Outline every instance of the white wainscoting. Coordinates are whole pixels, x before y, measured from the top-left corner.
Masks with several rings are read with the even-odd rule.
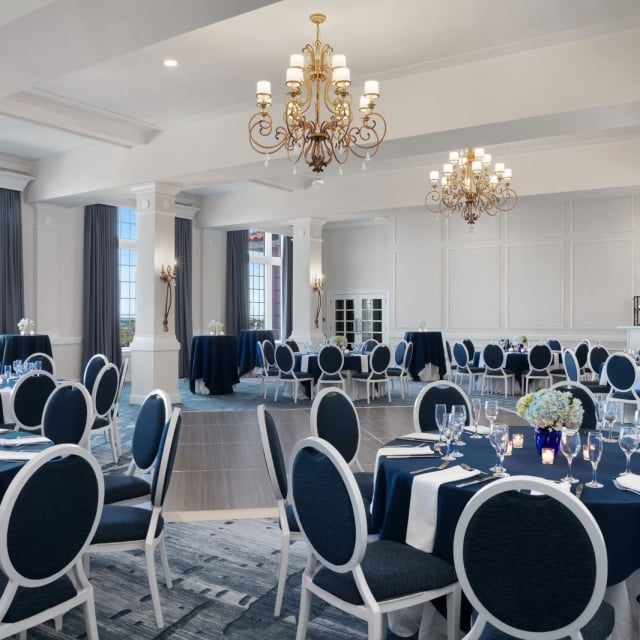
[[[427,249],[421,252],[395,252],[395,261],[394,277],[395,289],[395,302],[393,309],[395,316],[392,320],[393,326],[416,328],[421,321],[425,322],[428,327],[439,327],[441,322],[442,268],[442,259],[440,249]]]

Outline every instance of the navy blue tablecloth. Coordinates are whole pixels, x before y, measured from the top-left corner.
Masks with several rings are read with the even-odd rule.
[[[420,373],[428,363],[438,367],[440,379],[444,378],[446,371],[446,363],[442,333],[438,331],[431,331],[421,332],[418,331],[414,332],[405,332],[404,340],[413,342],[414,347],[412,359],[408,367],[413,380],[419,380]]]
[[[295,354],[295,360],[294,371],[297,373],[307,373],[313,376],[315,382],[321,374],[321,370],[318,363],[318,356],[317,352],[312,354]],[[343,370],[349,370],[357,372],[362,372],[362,363],[361,354],[349,353],[345,353]],[[301,368],[303,355],[308,357],[308,368],[303,372]]]
[[[190,391],[195,394],[195,382],[198,378],[203,380],[211,395],[233,393],[233,386],[239,382],[237,364],[238,360],[236,336],[232,335],[205,335],[203,336],[194,336],[192,341],[190,371]]]
[[[2,372],[5,365],[12,365],[14,361],[18,359],[23,360],[33,353],[42,352],[52,357],[52,350],[49,336],[44,334],[29,335],[9,334],[0,334],[0,353]]]
[[[259,360],[257,348],[257,343],[268,339],[274,343],[274,335],[272,330],[240,330],[237,340],[238,356],[238,375],[241,376],[252,371],[257,366],[263,366]]]
[[[624,580],[640,567],[640,495],[616,489],[611,480],[625,468],[625,458],[618,445],[607,443],[598,470],[598,478],[605,486],[601,489],[593,489],[585,486],[581,499],[594,516],[603,533],[608,555],[608,585],[616,584]],[[372,520],[375,527],[381,530],[381,538],[405,542],[412,480],[411,470],[437,463],[437,459],[420,458],[383,459],[377,474],[372,511]],[[485,485],[479,484],[457,489],[455,482],[439,486],[437,526],[433,553],[453,563],[452,547],[455,528],[461,512],[473,494]],[[526,427],[511,427],[510,432],[522,432],[525,436],[525,448],[513,450],[513,455],[505,457],[505,467],[510,474],[533,475],[558,481],[567,471],[566,460],[562,454],[558,455],[553,465],[543,465],[535,449],[533,429]],[[461,450],[465,456],[458,460],[485,471],[495,463],[495,453],[487,439],[471,440],[465,437],[467,444]],[[591,464],[578,456],[573,463],[573,475],[585,483],[591,479]],[[632,456],[632,471],[640,474],[640,453]]]

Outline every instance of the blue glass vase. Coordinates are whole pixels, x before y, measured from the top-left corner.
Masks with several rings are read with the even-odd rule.
[[[543,448],[552,448],[555,456],[558,452],[562,435],[562,431],[548,428],[543,428],[535,427],[534,433],[537,452],[540,455]]]

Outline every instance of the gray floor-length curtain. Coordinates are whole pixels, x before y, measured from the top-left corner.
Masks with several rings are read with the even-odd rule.
[[[227,232],[226,283],[226,303],[225,332],[237,335],[240,330],[248,328],[249,319],[248,304],[249,299],[248,290],[248,267],[249,263],[248,246],[248,230],[239,230]]]
[[[283,236],[282,283],[282,302],[283,334],[282,338],[283,340],[291,335],[293,328],[293,238],[289,236]]]
[[[190,354],[193,332],[192,309],[192,220],[175,217],[175,258],[177,265],[177,274],[175,291],[176,303],[175,311],[176,337],[181,346],[179,354],[178,366],[180,378],[189,377],[190,369]]]
[[[18,333],[17,324],[25,315],[24,310],[23,250],[22,235],[21,195],[19,191],[0,188],[0,333]]]
[[[121,361],[120,326],[120,293],[118,263],[119,242],[118,237],[118,218],[117,207],[107,205],[98,204],[85,207],[84,226],[83,299],[83,364],[95,353],[103,353],[119,368]]]

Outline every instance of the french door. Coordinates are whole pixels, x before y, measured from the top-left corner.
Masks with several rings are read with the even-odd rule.
[[[328,316],[329,320],[328,331],[329,335],[344,335],[351,344],[365,341],[372,338],[380,342],[384,342],[386,338],[387,322],[386,323],[387,305],[386,294],[374,293],[367,293],[358,295],[342,294],[331,294],[328,301],[329,305],[329,311]]]

